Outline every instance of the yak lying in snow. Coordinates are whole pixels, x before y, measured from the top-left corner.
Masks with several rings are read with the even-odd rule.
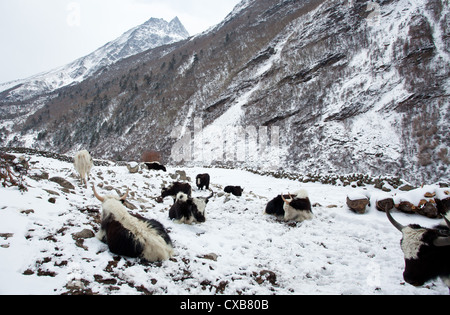
[[[213,196],[215,192],[211,191],[212,193],[209,197],[203,198],[193,198],[182,192],[178,193],[176,200],[174,204],[169,211],[169,218],[174,221],[181,224],[191,224],[195,222],[202,223],[206,221],[205,214],[206,205]]]
[[[159,222],[155,220],[149,220],[139,216],[135,216],[130,214],[122,203],[128,195],[128,191],[123,197],[113,196],[100,196],[96,191],[93,185],[94,196],[102,203],[102,214],[101,229],[96,235],[98,239],[107,244],[111,252],[117,255],[125,256],[133,258],[141,258],[147,261],[152,262],[166,260],[172,257],[173,253],[173,247],[172,242],[163,225]]]
[[[311,220],[313,217],[311,202],[310,202],[308,194],[305,190],[300,190],[302,191],[296,192],[294,198],[291,194],[287,195],[280,195],[275,198],[266,205],[265,214],[269,214],[274,215],[286,221],[293,221],[302,222],[306,220]]]

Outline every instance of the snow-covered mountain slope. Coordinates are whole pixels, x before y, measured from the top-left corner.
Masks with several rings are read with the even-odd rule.
[[[448,61],[450,52],[449,3],[438,0],[389,0],[375,3],[362,0],[315,0],[303,1],[243,0],[224,21],[206,32],[184,41],[153,49],[123,60],[77,84],[20,104],[0,103],[0,140],[2,145],[14,147],[24,146],[67,153],[86,148],[99,157],[114,159],[138,159],[145,150],[160,151],[166,162],[175,164],[173,150],[181,141],[187,149],[183,161],[195,166],[215,164],[256,169],[265,167],[266,157],[273,167],[304,174],[342,174],[357,173],[398,176],[416,184],[449,181],[450,113],[450,70]],[[272,136],[280,147],[268,156],[263,141]],[[236,138],[248,142],[237,158]]]
[[[31,169],[23,182],[29,191],[22,193],[15,187],[0,189],[0,294],[123,294],[192,295],[229,294],[262,295],[357,294],[380,295],[447,295],[449,290],[440,279],[417,288],[404,283],[403,276],[404,260],[400,245],[401,234],[389,223],[385,214],[374,209],[374,201],[366,215],[358,215],[350,211],[345,204],[347,195],[359,193],[375,198],[381,192],[372,186],[357,188],[310,183],[301,185],[298,181],[257,175],[238,170],[191,168],[183,169],[169,168],[167,173],[144,171],[131,175],[126,167],[110,163],[93,168],[91,181],[101,194],[123,193],[128,186],[131,191],[128,200],[136,208],[130,212],[160,221],[168,230],[175,247],[175,256],[167,262],[144,264],[140,260],[114,256],[106,246],[91,235],[99,230],[101,207],[91,190],[82,187],[71,163],[29,154]],[[194,186],[195,175],[206,172],[211,175],[211,187],[216,193],[206,208],[207,221],[203,224],[185,225],[176,224],[167,217],[173,201],[168,197],[161,205],[154,200],[161,194],[161,189],[176,180],[186,180]],[[296,191],[302,188],[306,189],[314,206],[314,219],[303,223],[282,222],[263,213],[267,202],[279,194]],[[394,212],[394,216],[403,224],[418,223],[425,226],[437,225],[439,221]],[[228,185],[242,185],[244,189],[243,197],[237,197],[223,193],[223,188]],[[60,177],[68,181],[65,188],[50,179]],[[194,190],[193,196],[207,196],[209,192]]]
[[[25,79],[0,84],[0,90],[3,94],[0,99],[4,101],[23,101],[39,95],[48,93],[60,88],[74,83],[78,83],[84,80],[99,70],[120,60],[153,48],[183,40],[189,37],[189,34],[176,16],[172,21],[168,22],[162,19],[152,18],[143,24],[128,31],[115,40],[108,43],[92,53],[60,68]]]

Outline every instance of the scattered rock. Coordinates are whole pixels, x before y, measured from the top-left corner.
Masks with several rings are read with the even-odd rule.
[[[88,251],[88,249],[84,244],[84,239],[78,238],[80,239],[76,239],[75,244],[76,246],[81,248],[85,250],[86,251]]]
[[[58,184],[62,187],[68,189],[75,189],[75,187],[68,181],[63,178],[59,177],[53,177],[48,180],[54,182]]]
[[[57,192],[50,190],[46,189],[42,189],[45,191],[49,194],[52,195],[59,196],[61,195]]]
[[[275,273],[271,271],[267,270],[264,270],[259,273],[259,277],[256,273],[255,280],[256,282],[261,285],[262,284],[265,282],[269,282],[271,285],[276,286],[277,284],[277,277]]]
[[[47,180],[49,179],[49,174],[47,172],[43,172],[39,174],[34,174],[30,176],[30,178],[36,181]]]
[[[210,260],[214,261],[218,261],[217,260],[219,256],[218,255],[214,253],[212,253],[205,255],[201,256],[197,256],[198,258]]]
[[[55,272],[46,270],[38,269],[37,275],[40,277],[52,277],[52,278],[56,277],[57,273]]]
[[[48,201],[49,203],[56,204],[56,198],[52,197],[53,198],[49,198]]]
[[[387,207],[388,210],[390,210],[394,208],[394,202],[393,198],[385,198],[387,199],[378,200],[376,203],[376,208],[378,211],[385,212]]]
[[[15,235],[12,233],[0,233],[0,237],[5,239],[6,240],[7,240]]]
[[[418,205],[414,205],[414,204],[408,201],[403,201],[396,205],[394,206],[400,211],[409,214],[414,214],[416,213],[425,216],[429,218],[438,218],[439,216],[439,212],[436,204],[433,199],[429,201],[424,199],[423,198]]]
[[[181,170],[177,170],[176,172],[175,170],[175,174],[170,174],[169,176],[174,180],[176,180],[184,182],[189,182],[191,181],[190,177],[188,177],[185,171]]]
[[[425,200],[421,200],[421,201],[417,210],[417,213],[432,219],[437,218],[439,217],[439,213],[435,202],[432,198],[430,201]]]
[[[74,240],[83,239],[87,239],[94,238],[95,236],[94,232],[88,229],[85,229],[80,232],[72,234],[72,236]]]
[[[135,162],[132,162],[127,164],[127,168],[131,174],[134,174],[139,172],[139,164]]]
[[[411,203],[407,201],[403,201],[398,204],[395,205],[395,208],[400,211],[406,213],[411,214],[415,213],[416,207]]]
[[[410,191],[416,189],[416,188],[410,185],[407,184],[402,186],[398,189],[401,191]]]
[[[347,198],[347,204],[350,209],[355,212],[359,214],[364,214],[366,213],[366,209],[367,207],[370,203],[369,199],[367,197],[355,199],[348,197]]]
[[[110,279],[104,279],[103,276],[99,275],[94,275],[94,278],[96,282],[103,284],[109,285],[113,285],[117,284],[117,280],[112,278]]]

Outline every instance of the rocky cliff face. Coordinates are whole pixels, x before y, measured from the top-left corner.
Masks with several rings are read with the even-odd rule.
[[[377,2],[355,1],[293,1],[258,0],[244,1],[220,24],[208,32],[184,41],[150,50],[126,59],[80,83],[25,103],[2,105],[3,118],[12,109],[32,108],[31,115],[10,115],[15,127],[3,128],[2,143],[10,145],[27,145],[64,152],[72,152],[83,147],[102,157],[136,159],[146,150],[159,150],[169,161],[177,144],[192,142],[192,163],[205,164],[205,159],[196,154],[198,146],[218,157],[231,153],[232,158],[215,158],[220,162],[256,168],[265,167],[263,140],[272,138],[279,147],[277,160],[269,160],[269,165],[306,173],[353,173],[390,174],[403,177],[415,183],[448,179],[449,98],[450,32],[448,3],[437,0],[389,0]],[[243,149],[237,149],[230,137],[239,139],[248,145]]]

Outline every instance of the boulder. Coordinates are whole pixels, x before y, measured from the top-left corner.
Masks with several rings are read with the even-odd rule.
[[[367,209],[367,207],[370,203],[369,199],[364,195],[360,194],[355,194],[347,196],[347,205],[350,209],[351,210],[359,214],[365,214]]]
[[[72,236],[74,240],[81,239],[87,239],[94,238],[95,236],[94,232],[88,229],[85,229],[77,233],[72,234]]]
[[[435,202],[434,199],[430,199],[432,200],[422,200],[419,204],[419,206],[417,210],[417,213],[427,217],[430,218],[434,219],[439,217],[439,213]]]
[[[393,198],[384,198],[386,199],[378,200],[376,202],[376,208],[378,211],[385,212],[386,210],[386,208],[390,210],[394,208],[394,202]]]
[[[54,182],[58,184],[62,187],[67,189],[71,189],[72,190],[76,188],[68,181],[63,178],[59,177],[53,177],[48,180]]]
[[[139,172],[139,164],[135,162],[130,162],[132,163],[128,163],[127,166],[128,169],[131,174],[134,174]]]
[[[395,208],[400,211],[409,214],[411,214],[415,213],[416,209],[416,206],[411,203],[412,202],[407,201],[403,201],[398,204],[395,205]]]

